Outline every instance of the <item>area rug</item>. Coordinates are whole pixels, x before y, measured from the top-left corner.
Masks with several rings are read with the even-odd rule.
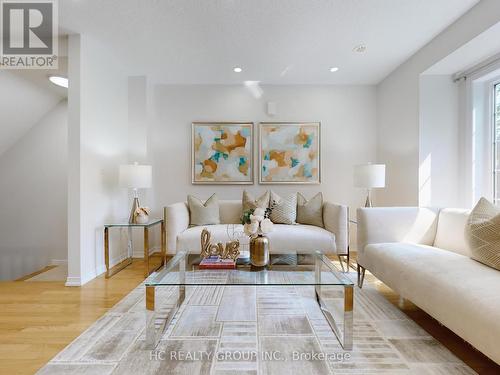
[[[92,375],[121,374],[225,374],[347,374],[351,375],[374,374],[410,374],[414,375],[475,374],[470,368],[377,292],[373,286],[366,282],[362,290],[355,287],[354,316],[354,346],[352,351],[343,351],[317,304],[313,287],[279,287],[275,286],[257,287],[187,287],[186,300],[162,338],[155,351],[144,349],[145,305],[143,284],[134,290],[41,369],[38,374],[88,374]],[[160,292],[164,302],[175,297],[175,288],[166,287]]]

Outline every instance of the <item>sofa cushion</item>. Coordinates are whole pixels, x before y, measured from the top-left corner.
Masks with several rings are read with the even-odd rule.
[[[470,210],[446,208],[439,211],[438,221],[436,235],[433,246],[439,248],[455,252],[462,255],[469,256],[471,255],[468,245],[465,238],[465,230],[470,211]]]
[[[466,233],[471,250],[471,257],[476,260],[495,269],[500,270],[500,209],[484,198],[481,198],[472,211],[468,220]]]
[[[282,253],[295,252],[303,254],[312,253],[318,250],[328,253],[335,252],[336,248],[335,243],[335,235],[327,230],[315,226],[305,225],[290,225],[276,224],[273,231],[267,235],[270,243],[270,252],[279,254]],[[177,238],[177,251],[186,251],[190,253],[200,253],[201,243],[201,231],[205,228],[211,232],[211,242],[220,242],[224,243],[232,239],[228,233],[228,226],[220,224],[218,225],[211,225],[191,227],[179,234]],[[230,227],[229,232],[243,232],[243,226],[239,224]],[[239,238],[242,244],[248,244],[248,237]]]
[[[255,199],[253,195],[245,190],[244,189],[242,199],[242,215],[248,210],[258,208],[267,209],[269,205],[270,197],[270,192],[266,191],[263,195]]]
[[[297,195],[293,194],[283,197],[281,197],[273,191],[271,191],[271,196],[270,205],[271,209],[270,218],[273,223],[280,224],[296,224],[297,202]]]
[[[320,192],[308,201],[301,193],[297,193],[297,223],[313,225],[317,226],[322,227],[324,226],[323,219],[323,197],[321,192]]]
[[[316,226],[299,224],[295,225],[275,224],[273,232],[269,233],[267,236],[270,242],[270,249],[271,253],[286,253],[290,251],[307,254],[317,251],[321,251],[327,253],[332,253],[336,252],[335,235],[325,229]]]
[[[241,200],[219,200],[220,220],[220,224],[241,224],[242,208],[242,204]]]
[[[500,335],[500,321],[498,317],[500,309],[500,272],[477,262],[463,255],[429,246],[406,243],[381,243],[366,245],[364,261],[368,264],[366,267],[378,278],[405,298],[410,300],[495,361],[500,361],[500,347],[497,342]]]
[[[188,204],[190,215],[190,225],[196,226],[197,225],[216,224],[220,224],[219,206],[218,199],[215,193],[203,203],[201,200],[191,195],[188,195]]]

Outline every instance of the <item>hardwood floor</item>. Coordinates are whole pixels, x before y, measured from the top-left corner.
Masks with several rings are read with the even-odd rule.
[[[86,329],[109,309],[144,280],[142,259],[133,262],[130,266],[111,278],[106,280],[103,275],[80,288],[74,287],[65,287],[63,282],[31,282],[17,281],[0,283],[0,374],[33,374]]]
[[[130,266],[108,280],[102,276],[90,282],[81,288],[65,287],[63,282],[26,282],[22,281],[0,282],[0,374],[33,374],[115,304],[137,286],[143,279],[143,261],[135,260]],[[403,311],[479,374],[500,374],[500,367],[476,350],[409,301],[401,300],[399,296],[372,276],[367,274],[367,278],[375,282],[379,291],[392,303]]]

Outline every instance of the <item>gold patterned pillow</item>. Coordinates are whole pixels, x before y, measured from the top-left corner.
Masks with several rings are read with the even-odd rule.
[[[466,237],[469,243],[470,249],[472,254],[471,258],[493,268],[500,270],[500,209],[484,198],[481,198],[470,214],[466,228]]]
[[[276,224],[296,224],[297,202],[297,195],[293,194],[285,197],[281,197],[277,194],[271,190],[271,195],[270,206],[272,209],[270,216],[271,221]]]
[[[308,201],[301,193],[297,193],[297,223],[304,224],[312,225],[320,227],[324,227],[323,218],[323,197],[321,191]]]
[[[270,192],[266,191],[263,195],[256,199],[249,193],[245,190],[243,192],[242,202],[242,206],[243,214],[250,209],[260,208],[264,209],[264,210],[268,208],[270,199]]]

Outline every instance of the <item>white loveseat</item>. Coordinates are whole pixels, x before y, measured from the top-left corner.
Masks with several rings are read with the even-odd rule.
[[[323,206],[323,217],[325,228],[309,225],[292,225],[274,224],[274,231],[268,234],[270,250],[271,254],[294,252],[301,254],[307,254],[318,250],[327,253],[335,253],[339,255],[348,256],[348,207],[326,202]],[[165,208],[165,215],[167,226],[167,254],[173,254],[179,251],[185,251],[189,253],[199,254],[201,250],[200,236],[203,228],[207,228],[212,236],[211,241],[224,243],[230,240],[229,234],[235,229],[242,232],[244,228],[241,224],[242,204],[240,200],[220,200],[219,204],[221,224],[189,227],[190,215],[188,206],[185,202],[175,203]],[[228,224],[236,224],[234,228],[228,228]]]
[[[403,297],[410,300],[451,330],[496,362],[500,364],[500,272],[471,259],[464,235],[465,227],[469,212],[465,210],[400,207],[391,208],[366,208],[357,210],[358,230],[358,279],[361,287],[365,268]]]

